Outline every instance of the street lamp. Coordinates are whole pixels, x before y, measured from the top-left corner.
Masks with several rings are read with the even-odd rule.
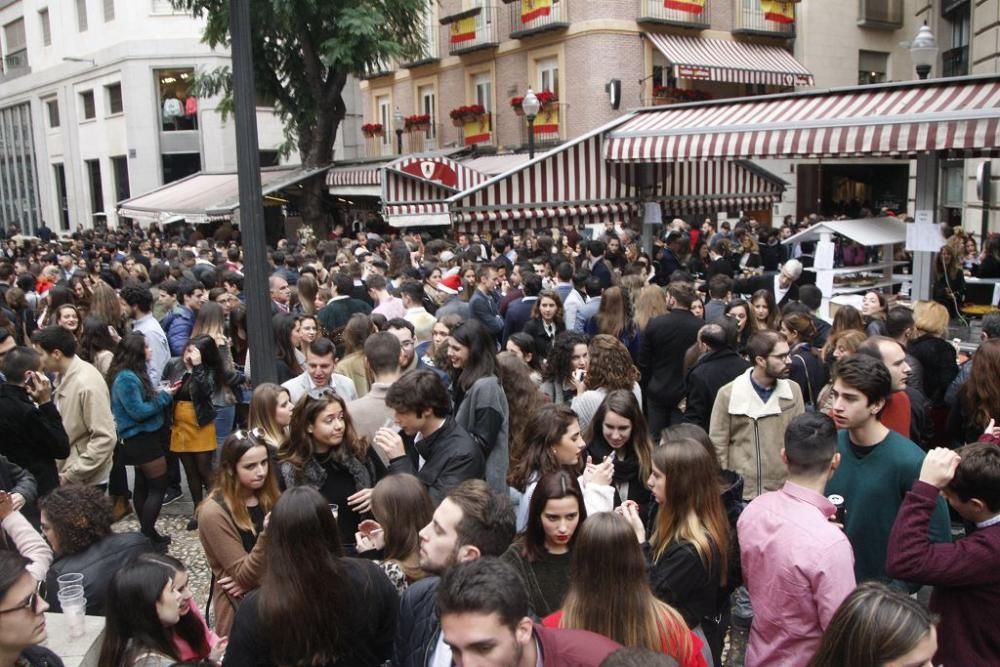
[[[534,133],[533,128],[535,119],[540,110],[541,105],[537,97],[530,87],[527,92],[522,101],[522,109],[527,120],[528,126],[529,159],[533,159],[534,155]]]
[[[397,139],[397,153],[401,156],[403,151],[402,142],[402,138],[404,130],[404,126],[405,120],[403,115],[398,106],[397,106],[393,117],[394,121],[394,126]]]
[[[939,49],[933,34],[926,22],[920,28],[916,36],[910,45],[910,54],[919,78],[922,80],[927,79],[932,67],[936,62]]]

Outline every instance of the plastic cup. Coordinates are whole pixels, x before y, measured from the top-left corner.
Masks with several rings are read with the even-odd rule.
[[[83,586],[84,576],[82,573],[68,573],[58,577],[57,582],[60,590],[68,586]]]
[[[74,585],[72,586],[67,586],[58,591],[57,596],[61,604],[63,601],[70,602],[79,598],[83,598],[85,594],[83,586]]]
[[[334,518],[337,519],[339,518],[339,506],[336,504],[330,503],[329,507]]]
[[[84,636],[85,632],[86,599],[82,597],[74,599],[71,603],[62,603],[62,612],[67,623],[70,638],[75,639]]]

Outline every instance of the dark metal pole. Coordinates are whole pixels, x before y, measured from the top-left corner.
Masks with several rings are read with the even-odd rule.
[[[267,252],[260,180],[259,148],[256,120],[255,88],[251,44],[250,0],[233,0],[230,5],[230,23],[233,89],[239,189],[241,238],[243,245],[248,316],[247,329],[252,376],[255,385],[277,380],[269,298]]]
[[[402,140],[403,134],[403,130],[398,128],[395,130],[397,138],[397,154],[402,156],[403,150],[403,144]]]
[[[529,146],[529,159],[533,159],[534,155],[534,136],[533,127],[535,119],[534,115],[527,116],[527,120],[529,132],[528,142]]]

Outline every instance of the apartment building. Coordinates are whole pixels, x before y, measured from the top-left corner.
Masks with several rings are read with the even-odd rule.
[[[218,110],[220,99],[198,99],[189,88],[196,72],[230,64],[228,52],[213,50],[201,42],[202,21],[174,10],[169,0],[0,0],[0,52],[4,56],[0,83],[0,224],[19,223],[25,231],[35,230],[42,219],[58,232],[101,223],[116,224],[115,203],[200,171],[231,171],[237,167],[233,119],[224,120]],[[257,116],[262,165],[278,164],[278,147],[283,143],[282,124],[269,106],[261,104]],[[335,148],[336,155],[350,157],[357,151],[359,114],[354,112],[356,85],[345,91],[349,114]]]
[[[473,139],[503,149],[520,149],[528,145],[528,125],[515,103],[529,88],[553,95],[535,121],[535,145],[546,146],[577,137],[624,114],[630,108],[690,99],[731,97],[782,91],[811,81],[806,70],[795,62],[789,50],[798,31],[791,3],[787,23],[767,19],[760,0],[694,0],[684,3],[655,0],[520,0],[513,2],[478,0],[445,0],[429,3],[424,26],[427,49],[414,62],[387,63],[360,82],[365,121],[382,129],[365,141],[367,156],[392,156],[398,149],[395,131],[399,120],[404,120],[403,153],[462,145],[470,137],[465,123],[451,119],[460,107],[480,105],[487,115]],[[699,52],[715,67],[687,68],[671,58],[698,57]],[[411,132],[404,119],[428,115],[429,123]],[[688,10],[666,7],[688,4]]]

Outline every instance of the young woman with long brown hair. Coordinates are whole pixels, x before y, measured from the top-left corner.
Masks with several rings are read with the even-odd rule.
[[[587,513],[582,491],[574,475],[563,468],[541,477],[531,497],[526,528],[501,558],[512,565],[524,583],[534,616],[544,618],[560,608],[569,583],[570,562],[579,526],[586,520]]]
[[[274,508],[265,549],[268,565],[259,590],[250,595],[238,611],[223,666],[247,667],[287,665],[379,667],[391,658],[399,600],[394,587],[374,563],[361,559],[345,558],[337,524],[324,498],[313,489],[302,487],[286,491]]]
[[[576,546],[571,564],[569,586],[561,609],[542,620],[544,626],[587,630],[607,637],[628,647],[641,647],[665,654],[674,659],[683,667],[703,667],[707,664],[702,652],[703,641],[687,627],[679,612],[653,595],[646,571],[646,561],[628,522],[616,513],[601,513],[590,517],[577,531]]]
[[[543,289],[539,294],[532,309],[531,317],[522,329],[523,333],[530,335],[535,339],[535,354],[541,360],[548,357],[555,336],[565,330],[565,313],[561,299],[556,291],[549,289]]]
[[[273,383],[262,383],[255,388],[250,400],[248,426],[251,431],[258,431],[268,446],[276,449],[280,447],[286,439],[288,427],[291,421],[294,406],[291,402],[289,391],[285,388]]]
[[[373,521],[362,523],[356,537],[359,554],[374,550],[380,552],[378,563],[401,595],[411,584],[427,576],[426,572],[419,567],[420,549],[419,531],[431,523],[434,507],[425,485],[411,474],[394,474],[381,480],[373,489],[371,500]]]
[[[645,552],[649,566],[649,576],[654,594],[678,610],[690,628],[694,629],[701,625],[702,619],[715,615],[719,588],[726,585],[728,577],[729,526],[719,492],[717,462],[701,443],[692,439],[682,439],[657,446],[653,454],[653,470],[648,483],[658,507],[652,534],[648,538],[636,506],[628,503],[622,506],[623,515],[628,520]]]
[[[352,548],[362,515],[370,512],[370,499],[375,475],[371,451],[366,441],[356,433],[344,400],[332,389],[327,387],[313,390],[300,399],[293,413],[288,438],[279,450],[279,468],[285,487],[309,486],[317,490],[326,498],[328,503],[337,505],[337,522],[341,532],[341,541]]]
[[[215,581],[210,602],[215,614],[215,631],[221,636],[228,635],[238,606],[244,594],[258,586],[264,567],[265,519],[278,499],[279,491],[274,472],[270,466],[268,448],[259,433],[237,431],[229,436],[223,446],[213,488],[208,497],[197,509],[199,537]]]
[[[589,343],[589,366],[583,382],[587,390],[572,399],[571,407],[578,418],[582,429],[586,429],[601,403],[609,392],[619,389],[631,390],[641,405],[642,394],[639,384],[639,372],[633,362],[632,358],[622,342],[611,335],[601,334],[594,337]]]
[[[639,331],[633,320],[633,314],[632,303],[628,291],[618,287],[611,287],[603,291],[599,311],[586,323],[585,333],[592,336],[603,334],[611,336],[621,341],[628,351],[634,364],[638,358],[640,336]]]
[[[948,417],[948,429],[952,447],[956,447],[977,441],[992,419],[1000,419],[1000,339],[989,338],[981,343],[971,360],[971,371],[968,379],[959,391],[959,399],[953,407]]]

